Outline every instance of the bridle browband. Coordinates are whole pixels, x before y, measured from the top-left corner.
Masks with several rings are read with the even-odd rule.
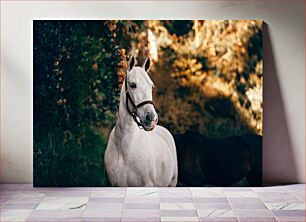
[[[137,109],[147,104],[152,104],[155,108],[153,101],[149,100],[144,101],[140,103],[137,106],[134,102],[128,91],[128,84],[127,77],[126,75],[125,84],[126,101],[126,105],[128,113],[132,116],[133,119],[140,129],[143,129],[143,125],[141,124],[140,119],[137,113]],[[131,111],[129,107],[129,100],[132,105],[135,111]]]

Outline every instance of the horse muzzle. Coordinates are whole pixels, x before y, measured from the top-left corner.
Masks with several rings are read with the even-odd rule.
[[[150,112],[148,112],[145,117],[144,121],[140,121],[143,123],[141,123],[143,127],[144,130],[147,131],[152,131],[155,127],[157,124],[158,120],[158,116],[155,112],[155,114]]]

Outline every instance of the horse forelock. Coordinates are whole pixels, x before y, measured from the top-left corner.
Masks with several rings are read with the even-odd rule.
[[[132,78],[134,79],[139,78],[139,76],[143,77],[141,78],[144,79],[145,83],[147,83],[150,87],[154,86],[154,85],[153,81],[152,81],[147,73],[140,67],[137,66],[133,68],[130,72],[133,76]]]

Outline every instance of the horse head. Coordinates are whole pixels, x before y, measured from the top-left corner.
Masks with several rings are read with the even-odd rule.
[[[154,129],[158,121],[158,116],[155,109],[154,105],[152,101],[152,91],[154,87],[154,84],[150,78],[148,74],[150,67],[150,60],[148,57],[145,61],[142,67],[136,65],[135,55],[134,55],[129,59],[128,67],[127,76],[125,80],[126,102],[126,107],[128,111],[132,116],[137,125],[147,131],[150,131]]]

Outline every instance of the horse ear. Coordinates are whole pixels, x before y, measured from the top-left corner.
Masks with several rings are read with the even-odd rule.
[[[149,56],[145,61],[142,67],[147,73],[150,69],[151,62]]]
[[[129,61],[128,64],[128,71],[131,71],[135,65],[136,64],[135,55],[132,55],[132,56]]]

